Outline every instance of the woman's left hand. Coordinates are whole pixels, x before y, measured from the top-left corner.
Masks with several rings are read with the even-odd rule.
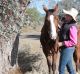
[[[63,46],[64,45],[63,42],[58,42],[59,47]]]

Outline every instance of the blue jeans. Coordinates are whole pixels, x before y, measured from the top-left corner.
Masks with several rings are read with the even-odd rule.
[[[60,61],[59,68],[59,74],[65,74],[65,69],[67,66],[67,69],[69,73],[70,74],[76,74],[72,63],[73,55],[75,48],[76,47],[68,47],[70,48],[65,48],[61,49]]]

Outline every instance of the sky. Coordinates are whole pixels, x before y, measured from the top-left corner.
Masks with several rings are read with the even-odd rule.
[[[60,0],[32,0],[30,6],[28,7],[33,7],[37,8],[38,11],[42,14],[46,13],[43,11],[43,5],[45,5],[49,8],[52,8],[58,1],[62,1]],[[53,3],[53,4],[52,5],[52,3]]]

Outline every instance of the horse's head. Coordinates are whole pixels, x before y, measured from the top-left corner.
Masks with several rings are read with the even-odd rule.
[[[53,9],[49,9],[45,6],[43,6],[43,8],[46,13],[45,22],[46,27],[47,25],[47,29],[49,33],[51,39],[55,40],[57,37],[57,32],[59,20],[57,13],[58,11],[58,3]]]

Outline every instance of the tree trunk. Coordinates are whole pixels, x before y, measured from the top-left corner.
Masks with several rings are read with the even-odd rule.
[[[17,71],[17,68],[19,70],[18,65],[17,61],[16,63],[17,59],[18,46],[19,42],[19,34],[15,35],[17,34],[13,34],[13,35],[10,40],[6,41],[2,36],[0,39],[0,74],[16,74],[15,71]],[[21,74],[19,72],[17,74]]]
[[[21,27],[24,25],[25,21],[24,22],[25,16],[24,16],[25,14],[26,4],[29,0],[24,2],[24,0],[0,0],[0,74],[21,74],[20,70],[18,66],[18,63],[16,62],[17,60],[18,44],[19,44],[19,34],[18,34]]]

